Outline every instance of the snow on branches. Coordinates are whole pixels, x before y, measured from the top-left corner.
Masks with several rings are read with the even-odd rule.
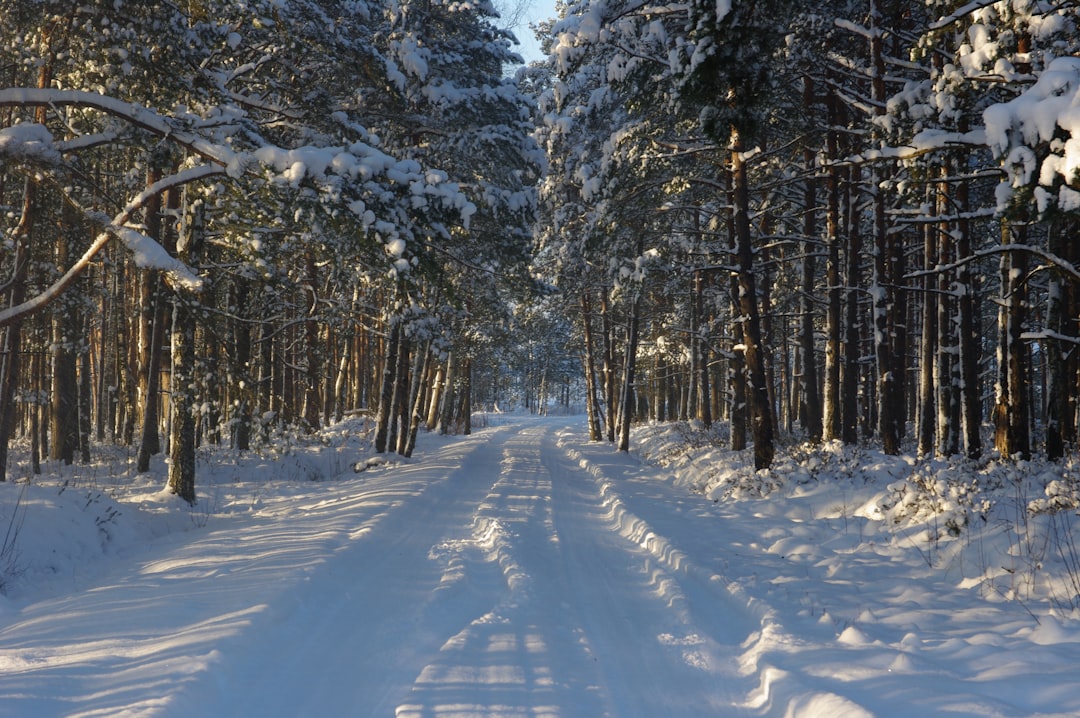
[[[1034,85],[1012,100],[989,107],[983,112],[988,146],[1003,163],[1008,177],[999,185],[997,196],[999,211],[1004,211],[1017,193],[1031,193],[1041,216],[1053,209],[1070,212],[1080,209],[1080,87],[1080,57],[1058,57],[1043,71]]]

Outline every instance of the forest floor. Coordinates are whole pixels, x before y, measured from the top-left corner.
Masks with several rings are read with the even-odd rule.
[[[1080,572],[1072,537],[1074,464],[927,462],[837,446],[784,448],[772,472],[753,472],[749,455],[716,448],[714,435],[684,424],[641,427],[630,456],[586,440],[583,419],[490,415],[470,437],[421,436],[415,458],[373,461],[360,420],[349,420],[273,454],[204,450],[199,463],[199,503],[193,508],[162,491],[164,465],[145,477],[132,476],[127,457],[110,456],[84,468],[49,466],[42,477],[0,485],[0,716],[258,716],[641,718],[727,716],[1080,716]]]

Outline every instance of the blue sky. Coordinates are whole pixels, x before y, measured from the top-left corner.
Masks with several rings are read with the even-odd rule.
[[[527,0],[529,6],[524,15],[521,25],[514,28],[514,32],[521,44],[518,49],[527,62],[541,59],[540,49],[530,29],[528,24],[547,18],[556,16],[555,0]]]

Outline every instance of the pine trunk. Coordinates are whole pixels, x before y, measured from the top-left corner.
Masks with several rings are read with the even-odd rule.
[[[320,340],[320,333],[318,319],[317,271],[314,252],[308,251],[306,257],[306,287],[308,294],[307,316],[304,322],[306,369],[304,376],[303,419],[309,432],[319,429],[322,410],[323,360],[323,346]]]
[[[196,500],[195,486],[196,472],[195,368],[197,315],[192,300],[178,295],[173,302],[171,345],[170,409],[171,413],[169,448],[168,487],[171,492],[192,505]],[[203,238],[203,204],[198,201],[189,206],[185,200],[183,224],[180,240],[177,244],[177,258],[197,271],[199,260],[199,253]]]
[[[385,453],[388,447],[390,425],[393,419],[392,413],[395,385],[395,372],[398,361],[398,355],[401,336],[401,321],[394,317],[389,320],[389,334],[383,368],[374,442],[374,448],[377,453]]]
[[[634,402],[634,387],[637,349],[639,336],[639,316],[641,300],[641,293],[639,289],[631,305],[624,363],[623,379],[619,404],[618,450],[624,452],[629,451],[630,428]]]
[[[938,319],[937,296],[935,289],[936,281],[934,275],[929,272],[939,264],[937,252],[937,228],[935,224],[927,223],[923,230],[924,236],[923,262],[926,273],[922,279],[922,294],[921,341],[919,355],[919,378],[917,440],[917,454],[921,457],[933,456],[935,449],[935,439],[937,432],[937,419],[934,369],[938,337],[937,323]]]
[[[976,310],[976,292],[970,259],[972,254],[970,221],[961,218],[958,233],[957,256],[962,263],[958,271],[958,319],[961,407],[965,455],[971,459],[979,458],[982,452],[981,426],[982,422],[981,399],[979,372],[979,345],[982,337],[978,327],[978,314]],[[965,218],[970,209],[969,187],[965,179],[957,189],[957,203],[961,216]]]
[[[1021,250],[1003,253],[999,266],[1002,296],[1000,302],[998,320],[999,341],[998,346],[998,376],[996,401],[994,410],[995,448],[1006,458],[1017,457],[1023,460],[1030,459],[1030,437],[1028,427],[1028,396],[1025,386],[1027,371],[1027,356],[1021,340],[1023,322],[1024,292],[1028,260]],[[1015,226],[1002,219],[1002,245],[1013,244],[1013,232],[1019,233],[1020,245],[1026,238],[1026,229],[1023,225]]]
[[[590,441],[600,441],[602,437],[600,421],[600,410],[598,405],[594,345],[592,334],[592,316],[591,305],[588,290],[582,290],[580,300],[583,329],[584,351],[584,367],[586,382],[586,402]]]
[[[844,224],[847,229],[847,247],[845,277],[845,323],[843,349],[843,369],[841,394],[842,408],[842,441],[846,444],[857,444],[859,423],[861,416],[859,401],[859,383],[861,371],[861,316],[859,310],[859,289],[862,285],[860,256],[862,249],[862,236],[857,209],[860,174],[856,166],[846,171],[845,214]],[[863,401],[870,406],[870,396],[869,392]]]
[[[831,441],[842,437],[841,379],[842,351],[842,324],[840,230],[842,220],[841,205],[841,169],[830,162],[827,172],[826,195],[826,235],[827,247],[826,276],[827,308],[825,320],[826,338],[824,362],[824,378],[822,410],[822,435],[824,440]],[[829,160],[836,160],[839,156],[838,132],[831,128],[826,134],[826,153]],[[838,101],[834,93],[829,92],[827,103],[830,127],[837,127]]]
[[[613,322],[611,316],[611,310],[606,292],[601,292],[601,316],[603,347],[603,373],[604,395],[607,412],[606,417],[607,441],[615,443],[616,416],[619,410],[616,393],[615,354],[613,336]]]
[[[3,328],[3,351],[0,357],[0,482],[8,481],[8,466],[10,441],[17,421],[16,400],[20,369],[20,355],[22,332],[22,321],[17,319]],[[38,186],[35,178],[27,178],[23,192],[22,211],[19,223],[14,232],[13,273],[8,290],[7,306],[17,306],[26,299],[30,251],[32,245]]]
[[[736,132],[732,148],[733,205],[740,312],[742,318],[744,357],[746,362],[751,429],[754,442],[755,468],[759,470],[771,467],[774,456],[774,423],[768,388],[761,328],[761,320],[758,308],[756,277],[754,271],[752,237],[749,218],[749,192],[747,170],[742,155],[743,149],[741,139]]]
[[[814,297],[818,294],[815,287],[818,226],[818,181],[814,174],[816,166],[816,152],[808,145],[803,151],[804,170],[807,176],[803,188],[803,233],[804,237],[801,279],[800,319],[798,333],[798,392],[790,392],[793,397],[791,413],[797,415],[809,442],[819,443],[823,436],[823,411],[815,348]],[[803,79],[803,108],[808,118],[814,105],[814,80],[806,75]]]

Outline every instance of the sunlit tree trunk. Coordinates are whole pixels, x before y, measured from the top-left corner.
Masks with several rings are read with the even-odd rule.
[[[836,440],[842,436],[841,385],[842,345],[841,268],[840,252],[842,215],[841,210],[841,182],[840,169],[834,164],[830,164],[827,170],[826,193],[826,281],[827,305],[825,327],[826,331],[822,417],[822,435],[825,440]],[[838,119],[838,101],[834,93],[830,92],[827,101],[830,128],[826,135],[826,156],[832,163],[839,159],[839,146],[837,133]]]
[[[618,450],[624,452],[629,451],[630,428],[634,404],[634,387],[637,351],[639,332],[641,297],[641,292],[639,288],[630,307],[630,312],[624,361],[624,366],[619,404]]]
[[[374,448],[377,453],[383,453],[388,450],[390,425],[393,420],[392,412],[395,387],[395,372],[398,362],[398,356],[401,339],[401,321],[396,317],[391,317],[389,321],[387,346],[383,368],[374,442]]]
[[[1030,458],[1029,410],[1026,383],[1028,372],[1027,354],[1024,350],[1022,339],[1027,263],[1026,254],[1022,250],[1003,253],[1000,262],[1000,284],[1002,293],[998,316],[998,379],[994,412],[995,448],[1005,457],[1018,457],[1025,460]],[[1026,243],[1026,226],[1013,224],[1003,219],[1001,229],[1002,245]]]
[[[1077,382],[1077,364],[1074,358],[1077,348],[1075,286],[1055,268],[1052,273],[1048,288],[1046,321],[1048,334],[1045,344],[1047,359],[1046,436],[1046,456],[1053,461],[1066,456],[1066,444],[1075,441],[1076,430],[1075,417],[1075,402]],[[1075,254],[1070,245],[1075,241],[1071,230],[1075,230],[1076,222],[1071,220],[1060,220],[1051,226],[1049,248],[1052,253],[1070,260]]]
[[[770,467],[774,456],[774,423],[766,375],[760,316],[758,306],[756,277],[754,273],[754,256],[749,216],[749,186],[741,138],[736,131],[733,138],[731,155],[734,203],[733,207],[740,310],[742,319],[743,353],[746,362],[751,429],[754,441],[755,466],[758,470]]]
[[[308,293],[307,315],[304,324],[306,368],[304,375],[304,387],[302,416],[307,429],[313,431],[319,429],[322,410],[323,358],[323,346],[320,340],[318,317],[318,307],[317,270],[314,252],[309,250],[305,257],[306,268],[305,287]]]
[[[169,490],[190,504],[195,504],[196,456],[196,385],[195,348],[197,317],[193,297],[183,297],[178,295],[173,302],[171,342],[170,427],[168,482]],[[182,262],[197,270],[203,237],[203,206],[201,200],[188,204],[185,200],[183,224],[177,244],[177,256]]]
[[[952,270],[943,269],[954,264],[955,256],[952,222],[946,218],[936,224],[937,259],[942,268],[937,272],[936,293],[937,315],[936,324],[938,332],[934,372],[937,391],[937,453],[943,456],[950,456],[959,452],[959,422],[960,418],[958,370],[957,362],[959,333],[955,321],[956,316],[953,283],[954,275]],[[948,184],[949,166],[947,162],[941,169],[941,175],[937,184],[937,214],[944,218],[954,213]]]
[[[607,441],[615,443],[616,418],[619,410],[616,393],[615,354],[613,336],[613,324],[610,305],[606,291],[601,291],[601,318],[603,345],[603,374],[604,396],[607,411],[606,418]]]
[[[592,333],[592,309],[588,289],[583,289],[580,298],[583,329],[584,353],[584,367],[586,382],[586,402],[590,441],[600,441],[602,437],[600,421],[600,410],[598,405],[594,344]]]
[[[935,450],[935,443],[937,420],[934,369],[938,337],[937,323],[938,319],[937,296],[935,291],[936,279],[930,272],[939,264],[937,252],[937,224],[927,222],[923,228],[924,245],[923,250],[923,266],[926,273],[922,278],[922,289],[921,341],[919,352],[919,381],[917,435],[917,452],[919,456],[932,456]]]

